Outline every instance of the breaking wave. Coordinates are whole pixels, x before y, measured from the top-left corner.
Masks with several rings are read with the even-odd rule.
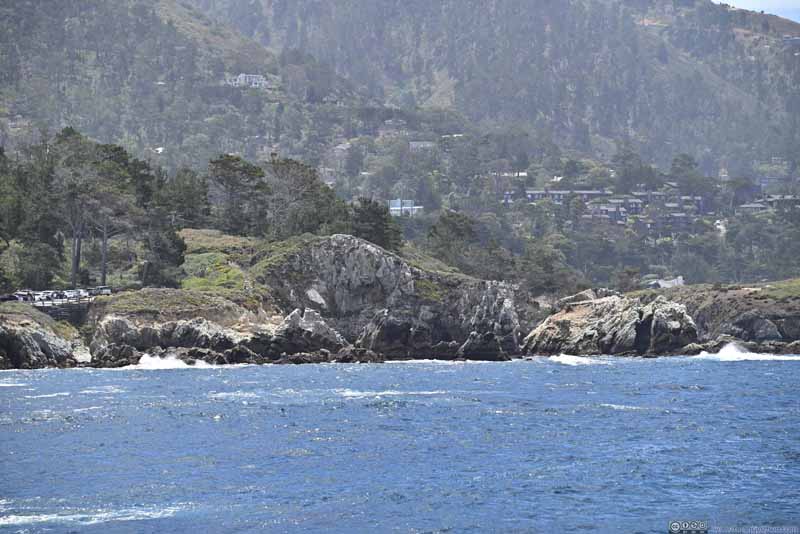
[[[569,366],[592,365],[610,365],[611,362],[599,358],[583,357],[561,354],[561,355],[550,357],[549,360],[558,363]]]
[[[36,399],[51,398],[69,396],[72,394],[68,392],[60,392],[58,393],[46,394],[29,396],[25,396],[24,398],[29,399]]]
[[[722,348],[719,353],[715,354],[704,352],[694,358],[700,359],[731,362],[738,361],[800,361],[800,356],[794,355],[780,355],[753,353],[745,350],[735,344],[731,343]]]
[[[446,391],[437,390],[435,391],[399,391],[395,390],[377,391],[361,391],[346,389],[336,389],[335,392],[339,395],[346,398],[364,398],[375,397],[398,396],[428,396],[443,395],[447,393]]]
[[[158,519],[172,517],[184,508],[179,506],[173,506],[160,509],[156,508],[111,510],[111,511],[99,510],[95,512],[89,512],[66,514],[48,514],[14,515],[0,516],[0,526],[14,526],[44,523],[75,523],[85,525],[91,525],[109,522],[122,521],[133,521]]]
[[[143,355],[138,364],[125,368],[128,369],[155,370],[181,369],[194,368],[204,368],[202,369],[212,368],[213,366],[198,359],[194,365],[190,365],[183,361],[174,357],[161,358],[156,356]]]

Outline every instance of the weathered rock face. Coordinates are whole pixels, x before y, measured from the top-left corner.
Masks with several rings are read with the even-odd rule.
[[[546,320],[529,334],[524,343],[525,354],[543,354],[547,355],[563,353],[575,355],[605,354],[618,355],[658,355],[677,351],[685,346],[696,342],[698,338],[696,325],[683,306],[669,301],[662,297],[644,305],[637,299],[613,295],[601,298],[593,298],[565,303],[563,309]]]
[[[269,291],[271,313],[254,312],[220,298],[186,291],[152,290],[106,298],[93,316],[95,333],[91,346],[93,364],[114,366],[135,363],[142,353],[155,354],[168,349],[177,357],[193,358],[176,349],[205,350],[195,358],[212,363],[277,363],[313,361],[379,361],[385,358],[461,358],[499,360],[518,353],[520,323],[515,304],[515,288],[505,283],[483,281],[464,276],[431,272],[414,267],[398,256],[352,236],[338,235],[325,238],[303,238],[278,250],[269,249],[253,258],[250,276]],[[159,303],[168,302],[164,311]]]
[[[347,342],[318,315],[312,310],[295,310],[285,318],[280,325],[253,325],[251,330],[238,330],[223,327],[202,317],[189,320],[173,321],[161,324],[113,315],[103,318],[96,326],[95,334],[91,345],[92,365],[107,367],[118,367],[137,364],[143,353],[147,353],[163,357],[166,349],[170,355],[182,360],[201,360],[211,364],[269,363],[301,352],[333,351],[337,352],[347,346]]]
[[[77,363],[72,353],[77,349],[78,340],[67,340],[60,336],[54,329],[52,320],[30,307],[20,304],[15,307],[9,306],[0,311],[0,369],[35,369],[51,367],[74,367]]]
[[[294,354],[304,352],[310,352],[322,350],[337,352],[348,345],[347,341],[335,330],[329,326],[321,316],[313,310],[308,309],[302,312],[296,309],[286,317],[282,324],[278,327],[272,340],[277,346],[278,353]]]
[[[519,353],[519,336],[520,322],[515,305],[515,290],[512,285],[426,271],[411,266],[398,256],[360,239],[344,235],[338,235],[315,242],[291,253],[278,264],[272,264],[259,275],[258,281],[274,288],[286,307],[313,309],[346,339],[356,345],[393,358],[418,357],[433,357],[451,342],[461,347],[474,331],[480,336],[491,332],[497,339],[498,353],[486,356],[493,360],[500,353],[515,354]]]
[[[774,351],[781,343],[790,344],[800,340],[800,296],[791,296],[792,289],[772,293],[770,284],[752,287],[732,286],[690,286],[663,291],[663,295],[670,300],[685,305],[689,313],[695,320],[701,341],[705,343],[712,343],[721,338],[731,337],[741,344],[746,343],[761,345],[761,351]],[[776,286],[793,287],[793,281],[783,282],[775,282]]]

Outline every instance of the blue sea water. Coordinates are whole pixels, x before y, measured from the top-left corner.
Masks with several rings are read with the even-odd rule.
[[[250,366],[188,369],[175,362],[146,361],[137,369],[0,372],[0,532],[60,532],[120,533],[175,532],[586,532],[665,533],[670,520],[705,519],[715,528],[738,526],[800,526],[800,357],[759,356],[730,349],[719,355],[655,359],[576,358],[567,356],[502,363],[454,363],[418,362],[369,365]]]

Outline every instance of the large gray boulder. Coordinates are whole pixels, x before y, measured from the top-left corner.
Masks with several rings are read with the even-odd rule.
[[[561,310],[547,319],[530,333],[524,341],[524,352],[529,355],[542,354],[546,355],[563,353],[575,355],[607,354],[614,355],[658,355],[671,353],[698,341],[697,327],[684,306],[670,302],[661,296],[646,305],[635,298],[612,295],[607,297],[570,301]]]
[[[290,355],[305,352],[312,352],[324,349],[329,351],[336,352],[348,345],[347,341],[322,318],[320,314],[313,310],[307,309],[303,311],[296,309],[284,319],[277,329],[273,337],[273,341],[277,346],[279,351]]]

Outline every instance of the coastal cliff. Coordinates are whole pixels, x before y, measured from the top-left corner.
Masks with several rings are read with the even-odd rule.
[[[517,312],[516,289],[507,283],[480,280],[458,274],[426,270],[393,253],[350,235],[336,235],[324,238],[309,236],[288,242],[268,244],[237,265],[244,282],[232,291],[153,289],[124,293],[98,300],[90,314],[94,332],[90,347],[93,366],[116,367],[136,364],[144,354],[179,358],[190,363],[201,360],[212,364],[338,362],[375,361],[416,357],[450,359],[506,360],[519,353],[520,320]]]
[[[32,307],[21,303],[7,302],[0,304],[0,369],[31,369],[49,367],[73,367],[78,364],[78,359],[87,359],[88,353],[76,330],[68,325],[56,321]]]
[[[144,355],[214,364],[273,363],[370,362],[415,358],[503,361],[516,356],[553,354],[643,356],[713,352],[732,341],[751,351],[800,353],[800,283],[791,281],[748,287],[699,286],[622,294],[602,289],[588,290],[554,303],[550,315],[537,323],[527,318],[534,302],[509,283],[476,279],[409,256],[397,255],[351,235],[303,236],[286,242],[257,243],[209,231],[194,231],[186,236],[190,249],[185,266],[188,276],[182,289],[142,289],[99,298],[91,305],[88,324],[80,330],[55,321],[21,302],[0,305],[0,368],[26,368],[86,366],[119,367],[137,364]]]
[[[555,305],[554,313],[530,332],[523,342],[524,353],[530,355],[546,355],[557,354],[588,355],[605,354],[629,356],[694,355],[704,351],[715,352],[732,343],[752,352],[800,354],[800,283],[794,280],[749,286],[689,286],[663,290],[649,290],[623,295],[607,290],[590,290],[561,300]]]
[[[698,336],[696,325],[684,306],[659,297],[646,304],[639,299],[614,294],[599,296],[597,292],[590,290],[559,302],[559,310],[530,333],[524,342],[525,353],[531,355],[547,355],[565,353],[575,355],[659,355],[677,351],[687,345],[697,342]]]

